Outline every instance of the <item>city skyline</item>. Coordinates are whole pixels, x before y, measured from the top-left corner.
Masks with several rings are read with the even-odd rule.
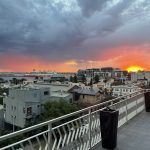
[[[150,70],[150,60],[149,62],[150,54],[150,32],[149,28],[150,20],[150,2],[147,0],[112,0],[114,1],[106,0],[95,0],[94,2],[90,0],[46,0],[40,1],[28,0],[24,1],[16,0],[13,1],[9,0],[1,0],[0,3],[0,72],[21,72],[32,71],[33,69],[40,70],[54,70],[60,72],[75,72],[79,69],[81,69],[112,66],[126,71],[129,67],[134,66],[142,70]]]

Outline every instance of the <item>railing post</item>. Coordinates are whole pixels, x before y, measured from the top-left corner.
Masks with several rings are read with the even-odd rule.
[[[92,139],[91,132],[91,123],[92,125],[91,118],[91,109],[88,110],[89,118],[89,149],[91,150],[92,146],[91,143]]]
[[[136,116],[138,112],[138,110],[137,112],[138,108],[137,99],[136,100]]]
[[[128,122],[128,109],[127,104],[128,106],[127,101],[128,100],[125,101],[126,105],[126,122]]]
[[[52,150],[52,123],[49,123],[48,126],[48,150]]]
[[[111,105],[109,106],[113,106],[113,101],[111,101]]]

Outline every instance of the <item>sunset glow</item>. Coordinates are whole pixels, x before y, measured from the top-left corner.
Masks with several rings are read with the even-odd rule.
[[[121,70],[125,70],[137,72],[139,70],[143,70],[150,71],[150,32],[149,27],[150,21],[149,17],[150,11],[150,3],[145,0],[133,0],[135,1],[117,0],[110,1],[100,0],[94,1],[89,0],[85,1],[81,0],[54,0],[34,1],[36,0],[20,1],[16,0],[7,2],[7,0],[2,0],[0,3],[1,8],[0,19],[0,72],[30,72],[34,70],[38,71],[67,72],[76,72],[80,69],[109,67],[120,68]]]
[[[129,66],[131,67],[127,68],[127,71],[130,72],[134,72],[143,71],[145,69],[139,66]]]

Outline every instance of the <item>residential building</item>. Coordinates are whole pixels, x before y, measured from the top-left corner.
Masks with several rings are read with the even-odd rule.
[[[69,83],[68,81],[68,84],[64,84],[58,83],[60,84],[54,83],[52,84],[48,83],[40,82],[42,83],[37,83],[29,85],[26,86],[29,87],[33,87],[37,88],[44,87],[50,88],[51,95],[50,96],[50,100],[63,100],[61,99],[71,102],[73,101],[73,98],[72,93],[69,92],[75,88],[77,88],[79,84],[77,83]]]
[[[150,83],[150,72],[146,71],[141,71],[137,72],[132,72],[131,75],[131,81],[133,82],[137,82],[139,80],[147,79],[148,83]]]
[[[99,68],[90,68],[92,69],[79,70],[77,76],[78,74],[79,79],[80,77],[80,76],[84,75],[88,78],[92,78],[97,74],[99,74],[100,70]]]
[[[41,113],[42,109],[42,104],[43,104],[50,99],[50,88],[29,88],[23,87],[21,88],[15,88],[9,89],[9,95],[4,98],[4,108],[5,122],[14,125],[12,126],[17,126],[21,128],[24,128],[27,122],[30,121]]]
[[[140,90],[142,89],[137,86],[131,85],[119,85],[117,86],[112,86],[112,90],[113,88],[112,92],[112,96],[116,96],[115,97],[127,95],[135,92]]]
[[[76,101],[87,104],[94,104],[101,101],[102,97],[102,94],[101,96],[99,88],[95,87],[86,86],[84,87],[83,87],[76,89],[73,90],[73,100]]]
[[[150,132],[149,128],[150,122],[149,115],[149,108],[148,111],[144,101],[149,101],[150,95],[150,90],[145,91],[144,89],[139,92],[130,94],[129,97],[124,96],[122,99],[118,98],[113,99],[104,103],[94,105],[94,106],[74,112],[64,116],[38,124],[29,128],[23,129],[19,131],[5,135],[0,137],[1,145],[0,149],[5,150],[13,149],[24,150],[29,150],[34,149],[39,150],[43,149],[64,150],[72,150],[70,149],[77,150],[77,149],[84,150],[82,149],[89,150],[103,150],[102,145],[102,135],[108,135],[107,129],[100,129],[102,122],[100,119],[100,112],[104,110],[107,105],[110,109],[115,109],[119,112],[117,118],[115,117],[113,118],[117,124],[118,127],[117,140],[112,140],[112,144],[116,144],[117,141],[116,149],[123,150],[149,150],[149,138]],[[22,141],[22,134],[26,135]],[[108,125],[110,120],[106,118],[106,123],[108,120]],[[12,143],[7,142],[11,138]],[[37,129],[38,133],[34,131]],[[145,112],[145,107],[146,109],[147,112]],[[17,141],[15,140],[18,136]]]
[[[0,128],[3,128],[4,120],[4,112],[3,105],[0,105]]]

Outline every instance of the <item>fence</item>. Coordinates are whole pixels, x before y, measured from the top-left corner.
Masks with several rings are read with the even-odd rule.
[[[104,109],[107,105],[111,108],[118,109],[119,111],[119,118],[118,127],[122,126],[139,113],[143,111],[145,107],[144,100],[144,93],[149,90],[142,90],[137,92],[111,100],[80,110],[52,120],[20,130],[0,137],[0,143],[6,143],[10,139],[18,139],[18,141],[8,145],[1,148],[1,150],[10,150],[8,149],[17,150],[73,150],[86,150],[90,149],[94,146],[101,141],[100,124],[99,115],[99,111]]]

